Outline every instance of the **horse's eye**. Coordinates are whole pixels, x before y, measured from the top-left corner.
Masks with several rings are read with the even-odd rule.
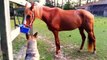
[[[26,18],[29,19],[30,17],[30,15],[27,15]]]

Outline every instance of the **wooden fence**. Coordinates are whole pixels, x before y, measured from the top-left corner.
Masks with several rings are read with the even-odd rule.
[[[0,35],[1,43],[1,47],[3,58],[3,60],[13,60],[13,53],[12,42],[20,33],[20,28],[18,27],[14,30],[11,31],[10,22],[10,16],[9,5],[9,1],[10,1],[23,5],[25,5],[26,1],[24,0],[0,0]]]

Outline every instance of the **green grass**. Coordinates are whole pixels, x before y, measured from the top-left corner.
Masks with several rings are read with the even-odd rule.
[[[16,37],[12,43],[13,47],[13,53],[16,54],[17,54],[20,49],[23,45],[25,45],[26,42],[25,39],[26,41],[25,36],[24,34],[19,34],[18,37]],[[14,20],[12,18],[11,23],[11,30],[15,29],[14,26]],[[0,60],[2,60],[2,55],[0,50]],[[20,19],[21,20],[22,20],[21,16]],[[19,22],[17,21],[16,21],[17,23]]]
[[[24,34],[19,34],[18,37],[15,38],[12,43],[13,45],[13,53],[16,54],[17,54],[20,49],[23,45],[25,45],[26,42],[25,39],[26,41],[25,36]],[[14,30],[15,28],[14,24],[14,20],[12,18],[11,21],[11,30]],[[22,18],[20,16],[19,20],[20,18],[20,22],[22,22]],[[16,24],[18,24],[18,20],[16,20]]]
[[[15,56],[17,55],[22,47],[23,46],[25,46],[26,42],[25,34],[22,33],[20,34],[14,39],[12,43],[13,47],[13,50],[14,58],[17,58]],[[11,21],[11,30],[14,30],[15,28],[14,24],[14,20],[12,18]],[[20,19],[20,22],[22,22],[22,18],[20,16],[19,20]],[[18,20],[16,20],[16,24],[20,24],[18,22]],[[24,58],[23,56],[22,59]]]
[[[66,31],[60,32],[59,37],[60,35],[60,41],[62,46],[63,44],[63,48],[60,49],[63,49],[65,55],[69,56],[69,58],[71,58],[75,60],[75,59],[88,60],[106,60],[107,58],[107,37],[106,39],[107,35],[107,18],[105,17],[95,17],[95,24],[94,31],[95,29],[96,42],[97,54],[95,55],[91,54],[87,52],[87,39],[86,41],[83,52],[82,53],[78,53],[77,50],[79,50],[80,45],[82,40],[81,41],[81,37],[79,33],[78,29],[71,31]],[[51,41],[54,42],[54,38],[52,32],[49,31],[46,25],[43,21],[39,20],[35,20],[34,25],[34,30],[35,32],[38,31],[40,36],[41,34],[44,38],[45,37]],[[47,48],[48,50],[50,45],[43,41],[38,41],[39,44],[38,45],[39,51],[41,55],[41,58],[43,55],[44,59],[42,60],[50,60],[50,58],[52,59],[54,54],[50,54],[55,52],[49,52],[48,53]],[[73,49],[72,47],[73,45]]]
[[[40,52],[39,51],[40,55],[40,59],[43,60],[47,60],[45,59],[49,60],[52,60],[52,52],[49,52],[49,48],[51,48],[50,45],[48,45],[45,41],[45,43],[41,40],[39,40],[38,43],[38,48]]]
[[[13,53],[16,54],[18,53],[22,46],[24,46],[26,42],[25,39],[26,41],[24,34],[19,34],[19,36],[15,38],[16,39],[12,42],[13,46]]]
[[[107,37],[106,39],[107,35],[107,18],[105,17],[95,17],[95,24],[94,26],[96,27],[94,27],[96,39],[96,42],[97,54],[95,55],[92,54],[87,52],[87,39],[85,44],[84,47],[83,52],[79,53],[80,52],[76,52],[78,51],[82,40],[81,41],[81,37],[79,33],[78,29],[71,31],[64,31],[60,32],[59,37],[60,35],[60,40],[61,44],[63,47],[61,48],[66,56],[70,59],[75,60],[75,59],[86,60],[106,60],[107,58]],[[51,51],[50,48],[51,50],[52,46],[44,40],[40,39],[38,39],[38,47],[41,58],[39,59],[44,60],[53,60],[55,52],[55,50]],[[49,31],[46,25],[43,21],[39,20],[35,20],[34,25],[34,32],[38,32],[40,36],[41,35],[43,37],[44,37],[49,41],[53,42],[54,44],[54,37],[51,31]],[[20,34],[13,42],[13,45],[14,53],[17,53],[21,47],[22,46],[26,43],[24,34]],[[13,22],[12,20],[11,23],[12,21],[11,26],[14,27]],[[53,49],[55,49],[54,47]]]

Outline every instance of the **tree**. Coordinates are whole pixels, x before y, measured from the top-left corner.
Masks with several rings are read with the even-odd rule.
[[[63,10],[63,4],[64,6],[63,0],[62,1],[61,9],[62,8]]]
[[[46,2],[45,5],[50,7],[54,7],[52,2],[50,1],[48,2]]]
[[[79,6],[81,6],[81,0],[79,0]]]
[[[75,9],[74,3],[72,2],[71,4],[69,1],[65,3],[67,4],[64,5],[64,9],[67,10]]]
[[[87,3],[90,3],[91,1],[92,0],[87,0]]]

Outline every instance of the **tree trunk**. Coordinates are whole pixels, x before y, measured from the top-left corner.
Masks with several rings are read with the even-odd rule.
[[[79,0],[79,6],[81,6],[81,0]]]
[[[58,0],[57,1],[57,7],[58,5]]]
[[[63,1],[63,0],[62,1],[62,9],[64,4]]]
[[[56,6],[56,4],[55,0],[54,1],[54,6]]]

